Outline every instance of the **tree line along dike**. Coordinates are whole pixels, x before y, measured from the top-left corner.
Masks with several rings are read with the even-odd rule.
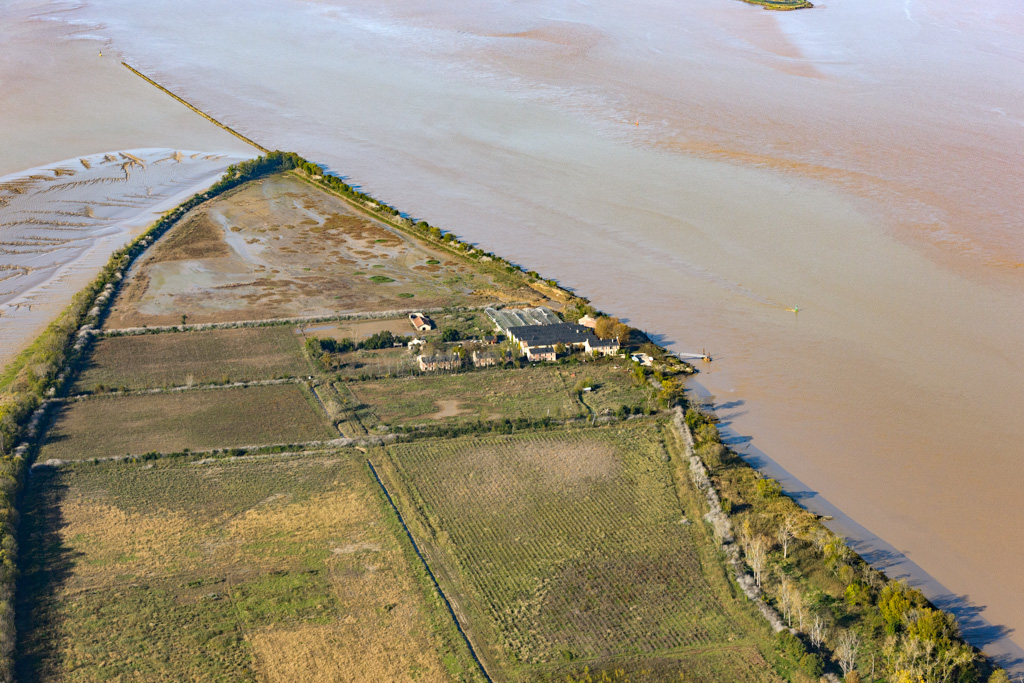
[[[986,659],[964,643],[954,618],[934,608],[920,593],[871,570],[866,563],[781,491],[777,483],[759,476],[720,441],[714,415],[692,408],[686,412],[686,424],[695,436],[694,452],[703,462],[720,497],[722,509],[738,531],[733,542],[721,537],[723,545],[735,544],[756,585],[787,622],[777,641],[779,657],[793,666],[784,675],[793,680],[798,670],[804,676],[821,675],[831,662],[841,667],[848,681],[863,680],[849,662],[867,651],[879,653],[877,673],[872,658],[871,675],[883,672],[890,681],[952,681],[1009,680]],[[597,313],[586,299],[561,288],[558,283],[469,244],[425,221],[415,221],[293,153],[270,152],[266,156],[231,166],[217,183],[170,211],[129,244],[115,252],[95,280],[75,296],[71,304],[41,336],[0,374],[0,633],[0,678],[10,678],[14,641],[12,599],[18,551],[16,537],[18,496],[33,454],[35,432],[45,400],[65,394],[132,263],[191,209],[244,183],[274,173],[292,171],[310,183],[342,196],[351,206],[395,228],[507,278],[513,278],[560,300],[568,317]]]

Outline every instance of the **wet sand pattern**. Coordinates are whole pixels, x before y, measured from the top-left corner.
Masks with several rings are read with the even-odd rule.
[[[0,178],[0,363],[6,362],[33,339],[68,302],[71,296],[85,285],[111,252],[153,221],[163,211],[171,208],[190,194],[212,183],[236,157],[200,152],[163,149],[147,149],[110,152],[72,159]]]
[[[418,271],[419,265],[445,257],[411,242],[398,232],[355,214],[342,202],[293,177],[269,177],[194,210],[175,226],[129,274],[129,282],[117,299],[105,326],[112,328],[176,324],[184,313],[190,323],[223,322],[401,309],[413,306],[430,308],[464,300],[464,296],[493,285],[491,280],[453,262],[438,273]],[[407,323],[400,328],[403,333],[413,332]]]

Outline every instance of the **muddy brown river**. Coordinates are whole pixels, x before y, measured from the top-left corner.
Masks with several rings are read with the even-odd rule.
[[[712,395],[737,450],[784,482],[806,506],[829,515],[857,549],[895,576],[907,576],[962,619],[970,640],[1019,668],[1024,642],[1024,513],[1019,505],[1024,484],[1024,209],[1020,164],[1024,151],[1024,9],[1009,0],[823,0],[814,10],[774,14],[733,0],[620,3],[550,0],[504,3],[348,0],[249,2],[244,11],[198,0],[140,5],[129,0],[87,0],[36,20],[102,46],[268,148],[292,149],[385,200],[567,284],[681,352],[713,351],[695,390]]]

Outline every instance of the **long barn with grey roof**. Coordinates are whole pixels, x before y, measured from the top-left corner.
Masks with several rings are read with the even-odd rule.
[[[560,343],[567,345],[583,345],[594,332],[585,327],[574,323],[560,323],[558,324],[530,325],[510,327],[507,331],[510,338],[525,347],[552,345]]]
[[[506,334],[511,327],[522,326],[561,324],[561,319],[552,311],[545,307],[522,309],[501,309],[487,308],[485,312],[491,319],[499,330]]]
[[[599,339],[589,328],[573,323],[559,323],[557,324],[516,326],[508,328],[507,333],[510,338],[519,345],[532,361],[534,356],[529,351],[543,347],[552,347],[561,344],[569,348],[576,348],[603,355],[617,353],[621,345],[614,339]]]

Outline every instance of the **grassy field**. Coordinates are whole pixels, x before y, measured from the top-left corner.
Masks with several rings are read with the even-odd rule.
[[[20,609],[19,679],[77,681],[123,680],[290,681],[474,680],[463,645],[447,631],[439,602],[427,596],[397,522],[382,500],[357,453],[325,457],[282,458],[251,462],[223,461],[204,466],[163,460],[150,465],[90,464],[41,471],[31,479],[22,531],[25,557]]]
[[[311,405],[305,391],[296,384],[92,398],[68,403],[61,407],[45,437],[39,457],[41,461],[53,458],[70,461],[130,454],[237,447],[250,445],[292,443],[334,438],[338,436],[323,413]]]
[[[357,418],[365,427],[380,424],[420,424],[472,420],[566,418],[590,415],[588,407],[598,413],[613,412],[621,405],[643,407],[648,404],[646,392],[637,387],[628,371],[609,361],[578,366],[531,366],[514,370],[487,369],[482,371],[418,376],[370,381],[339,383],[337,387]],[[584,394],[581,401],[574,388],[581,380],[593,383],[593,390]]]
[[[290,326],[267,327],[154,334],[101,339],[96,343],[89,362],[80,375],[74,390],[78,392],[96,391],[97,387],[138,389],[169,386],[257,380],[308,375],[311,369],[302,352],[302,337]]]
[[[330,323],[317,323],[306,325],[301,328],[303,338],[310,337],[329,338],[338,340],[349,339],[358,342],[374,334],[385,331],[389,331],[398,336],[407,336],[417,334],[407,317],[395,318],[356,320],[348,320]]]
[[[556,368],[531,367],[513,371],[489,370],[452,374],[443,374],[342,384],[339,388],[348,388],[360,420],[365,424],[409,424],[456,420],[488,420],[519,417],[542,418],[549,414],[553,418],[575,417],[585,411],[572,396],[569,374]]]
[[[749,622],[733,618],[737,609],[715,562],[708,571],[703,564],[717,551],[702,525],[687,524],[656,422],[647,422],[620,428],[411,443],[389,447],[380,464],[445,586],[465,611],[470,629],[489,666],[511,680],[557,679],[588,666],[594,671],[630,660],[637,673],[654,667],[675,679],[681,670],[700,680],[722,680],[736,674],[739,680],[772,680],[772,673],[761,674],[760,656],[744,630]],[[726,663],[737,655],[743,664],[710,665],[717,657]]]
[[[571,389],[575,389],[576,384],[581,382],[592,384],[592,391],[583,393],[580,398],[588,407],[599,415],[614,412],[621,406],[628,406],[632,408],[657,409],[658,405],[652,396],[652,391],[648,386],[638,387],[628,365],[619,359],[608,359],[577,366],[570,366],[568,382]]]

